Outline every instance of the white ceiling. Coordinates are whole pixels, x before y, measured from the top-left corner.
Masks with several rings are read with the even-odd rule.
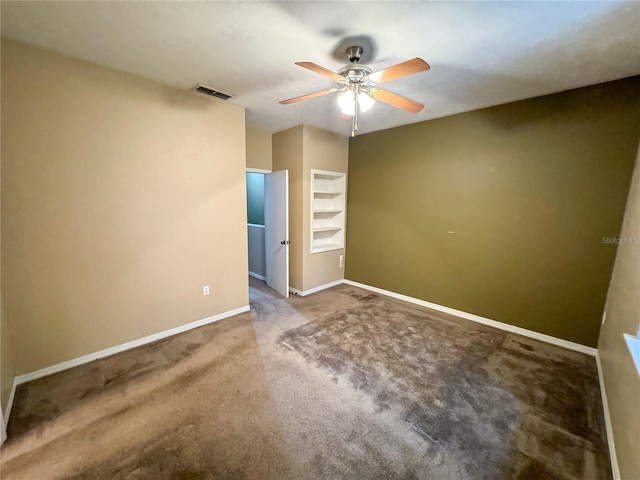
[[[293,65],[297,61],[311,61],[337,72],[344,63],[331,54],[345,37],[359,35],[371,36],[377,47],[371,66],[374,71],[418,56],[430,63],[431,70],[385,84],[387,89],[425,104],[423,111],[415,115],[378,103],[360,119],[360,133],[375,131],[531,97],[640,74],[640,2],[276,2],[54,2],[2,1],[2,34],[75,57],[145,77],[167,85],[187,90],[199,82],[236,96],[230,102],[247,107],[247,124],[271,133],[303,123],[349,136],[351,120],[340,113],[333,95],[285,106],[277,101],[332,87],[333,81]]]

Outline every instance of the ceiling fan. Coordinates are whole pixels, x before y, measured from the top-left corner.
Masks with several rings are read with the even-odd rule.
[[[416,113],[423,109],[423,104],[381,88],[380,84],[423,71],[429,70],[430,66],[420,58],[415,58],[375,72],[370,67],[358,64],[364,49],[359,46],[351,46],[345,50],[350,63],[342,68],[336,73],[311,62],[296,62],[297,65],[334,80],[337,85],[332,88],[278,102],[284,105],[319,97],[339,92],[343,94],[337,99],[343,113],[352,116],[352,137],[358,129],[358,112],[365,112],[372,107],[376,100],[412,113]]]

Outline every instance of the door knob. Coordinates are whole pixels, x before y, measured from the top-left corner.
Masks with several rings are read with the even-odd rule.
[[[289,245],[291,242],[288,240],[284,240],[280,242],[282,245]]]

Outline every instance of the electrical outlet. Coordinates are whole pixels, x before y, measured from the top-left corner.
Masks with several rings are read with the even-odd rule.
[[[344,255],[340,255],[339,258],[339,268],[342,268],[344,264]]]
[[[206,296],[210,294],[210,289],[209,285],[205,285],[204,287],[203,285],[203,295]]]

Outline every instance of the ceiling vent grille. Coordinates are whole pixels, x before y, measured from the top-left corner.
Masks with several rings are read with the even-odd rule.
[[[201,84],[197,84],[192,90],[197,92],[203,94],[226,100],[233,97],[233,95],[227,94],[216,90]]]

